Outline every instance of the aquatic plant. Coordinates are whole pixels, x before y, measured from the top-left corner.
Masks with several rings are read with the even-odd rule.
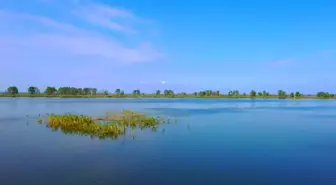
[[[128,110],[123,110],[122,112],[116,113],[108,113],[104,116],[94,117],[82,115],[69,114],[60,114],[62,115],[51,114],[46,117],[45,124],[54,131],[60,130],[67,134],[72,134],[85,135],[93,137],[97,137],[101,139],[108,138],[118,138],[118,137],[126,134],[128,128],[138,128],[142,129],[146,128],[150,128],[154,131],[156,130],[159,124],[171,122],[158,117],[149,116],[143,113],[139,113]],[[43,123],[41,117],[38,121],[38,123]]]

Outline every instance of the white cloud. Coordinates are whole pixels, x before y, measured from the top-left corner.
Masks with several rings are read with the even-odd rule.
[[[136,37],[133,42],[131,37],[127,43],[110,34],[102,32],[95,28],[94,25],[99,25],[123,33],[137,32],[135,28],[130,29],[127,25],[132,25],[132,21],[138,17],[129,11],[99,4],[91,4],[83,6],[79,2],[74,9],[69,12],[59,12],[59,14],[66,13],[72,14],[73,11],[81,10],[76,13],[73,21],[61,21],[51,17],[39,15],[39,12],[33,13],[29,13],[0,10],[0,47],[12,52],[0,52],[2,58],[6,58],[8,62],[14,59],[19,62],[25,62],[38,60],[38,54],[48,55],[55,58],[62,60],[61,56],[76,57],[92,57],[93,62],[105,61],[112,62],[133,63],[153,61],[162,56],[153,46],[151,42]],[[84,22],[77,22],[78,18]],[[117,18],[119,20],[112,20]]]

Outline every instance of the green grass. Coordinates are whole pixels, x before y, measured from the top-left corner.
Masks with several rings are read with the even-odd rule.
[[[87,116],[83,115],[67,114],[58,115],[54,114],[49,115],[45,118],[40,118],[37,122],[40,124],[45,124],[49,128],[50,128],[54,131],[62,130],[61,131],[66,134],[73,134],[89,136],[95,138],[103,139],[110,138],[115,139],[126,134],[128,129],[141,128],[139,129],[150,128],[154,131],[157,129],[160,124],[166,123],[170,123],[169,119],[166,120],[158,117],[149,116],[143,113],[139,113],[128,110],[123,110],[125,111],[114,113],[107,113],[103,116],[95,117]]]

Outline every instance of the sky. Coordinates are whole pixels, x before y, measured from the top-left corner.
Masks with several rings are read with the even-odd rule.
[[[171,89],[175,91],[191,92],[209,89],[224,92],[236,89],[246,93],[251,90],[275,92],[280,89],[287,91],[300,91],[304,93],[314,93],[318,91],[328,91],[336,94],[336,22],[336,0],[283,0],[279,1],[261,0],[237,0],[233,1],[205,0],[186,1],[176,0],[162,1],[154,0],[0,0],[0,54],[1,58],[0,91],[4,91],[8,86],[15,85],[23,92],[30,86],[36,86],[43,90],[47,86],[95,87],[101,90],[113,91],[118,87],[128,92],[138,88],[146,92],[153,92],[157,89]]]

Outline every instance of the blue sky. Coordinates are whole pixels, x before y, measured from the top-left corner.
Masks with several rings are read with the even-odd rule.
[[[1,61],[0,88],[4,90],[10,85],[16,85],[24,92],[31,84],[43,89],[48,85],[57,86],[95,87],[112,91],[117,87],[130,91],[136,88],[149,92],[159,89],[170,89],[189,92],[207,89],[226,91],[233,89],[248,92],[252,89],[275,92],[279,89],[309,93],[320,91],[328,91],[336,93],[335,71],[336,67],[336,1],[328,0],[284,0],[280,1],[252,0],[221,1],[217,0],[178,1],[174,0],[165,1],[151,0],[134,1],[129,0],[1,0],[0,5],[0,47]]]

